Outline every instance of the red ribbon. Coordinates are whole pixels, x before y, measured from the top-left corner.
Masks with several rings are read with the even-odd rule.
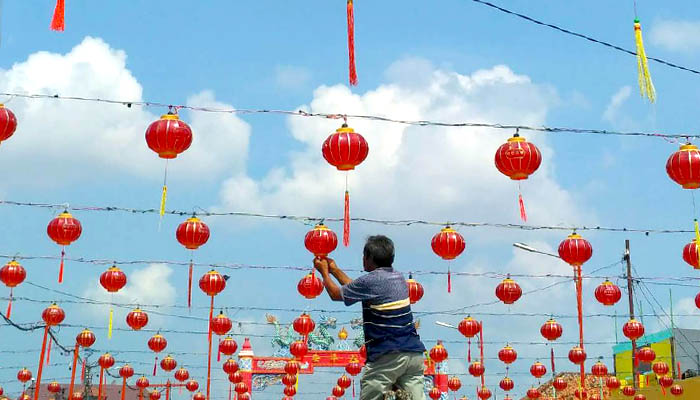
[[[49,339],[48,344],[48,346],[46,358],[46,365],[48,366],[50,363],[50,357],[52,344],[52,340]]]
[[[193,262],[191,258],[189,266],[188,292],[188,308],[191,308],[192,288],[193,274]]]
[[[123,380],[121,392],[121,400],[125,400],[126,384],[126,377],[124,377]]]
[[[41,380],[43,369],[44,359],[49,328],[50,326],[46,325],[44,333],[40,357],[37,375],[35,388],[34,393],[34,400],[38,400],[40,390]]]
[[[211,361],[212,339],[212,329],[211,327],[213,318],[214,296],[211,296],[210,312],[209,316],[208,325],[208,358],[207,379],[207,383],[206,400],[210,400],[211,371]]]
[[[523,199],[522,195],[519,193],[518,197],[520,213],[521,220],[524,222],[527,222],[527,216]]]
[[[65,25],[64,17],[65,13],[65,0],[57,0],[54,12],[50,26],[50,29],[56,31],[64,31]]]
[[[354,33],[354,19],[353,0],[347,0],[347,18],[348,40],[349,62],[349,79],[350,85],[355,86],[357,85],[358,81],[355,62],[355,56]]]
[[[60,266],[58,279],[58,283],[62,283],[63,281],[64,267],[65,247],[62,247],[61,253]]]
[[[156,376],[157,371],[157,367],[158,357],[156,356],[155,358],[153,370],[153,376]]]
[[[73,360],[71,372],[71,379],[69,387],[69,394],[68,398],[71,399],[73,394],[75,377],[76,373],[78,354],[79,356],[79,345],[76,341],[76,344],[74,350]]]
[[[13,292],[13,288],[10,288],[10,293],[7,310],[6,313],[7,318],[9,319],[11,318],[12,306]]]

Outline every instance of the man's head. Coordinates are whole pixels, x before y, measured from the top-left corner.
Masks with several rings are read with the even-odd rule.
[[[365,271],[369,272],[379,268],[391,268],[394,260],[394,244],[388,237],[381,235],[375,235],[367,238],[363,253],[363,266]]]

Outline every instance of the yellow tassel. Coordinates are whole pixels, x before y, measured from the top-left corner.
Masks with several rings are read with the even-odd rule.
[[[696,249],[698,249],[698,261],[700,264],[700,248],[697,246],[700,246],[700,228],[697,219],[694,220],[695,235],[695,239]]]
[[[296,378],[297,377],[295,385],[295,391],[298,391],[299,381],[299,373],[297,372]]]
[[[638,79],[641,95],[648,98],[651,103],[655,102],[656,98],[656,92],[649,71],[648,62],[643,43],[640,21],[636,18],[634,24],[634,25],[638,69]]]
[[[162,194],[160,206],[160,216],[162,217],[165,213],[165,209],[167,194],[167,187],[168,186],[164,185],[162,190]]]
[[[109,316],[108,331],[108,339],[111,339],[112,335],[113,321],[113,309],[110,308]]]

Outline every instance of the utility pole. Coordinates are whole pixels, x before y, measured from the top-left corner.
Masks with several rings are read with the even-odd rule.
[[[630,245],[629,239],[625,239],[625,249],[624,258],[626,262],[627,270],[627,284],[628,288],[629,310],[629,314],[630,320],[635,318],[634,306],[633,285],[633,281],[631,273]],[[632,346],[632,353],[631,357],[632,363],[632,374],[633,386],[636,390],[637,387],[635,362],[636,356],[636,340],[631,340]]]

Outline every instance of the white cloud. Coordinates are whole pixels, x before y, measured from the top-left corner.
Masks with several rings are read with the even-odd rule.
[[[666,20],[656,20],[652,26],[650,32],[650,43],[670,51],[688,53],[692,53],[700,50],[700,21]]]
[[[609,122],[616,122],[619,117],[619,113],[620,109],[625,102],[631,95],[631,86],[623,86],[616,92],[612,96],[605,110],[603,115],[603,119]]]
[[[311,73],[309,69],[301,66],[287,65],[278,65],[275,69],[275,82],[280,88],[287,89],[302,89],[306,87],[311,79]]]
[[[32,100],[14,98],[5,101],[18,117],[19,123],[14,136],[2,144],[3,163],[14,166],[15,173],[6,178],[25,183],[29,181],[42,184],[73,179],[103,179],[105,175],[120,176],[124,173],[161,179],[164,161],[147,148],[144,136],[147,126],[166,111],[78,101]],[[40,52],[30,55],[26,61],[14,64],[10,69],[0,71],[0,90],[8,92],[50,94],[136,101],[142,100],[142,86],[126,67],[126,53],[113,49],[100,39],[88,37],[66,54]],[[250,127],[233,114],[183,113],[182,118],[191,125],[194,135],[193,145],[174,161],[169,162],[173,177],[199,178],[224,172],[228,174],[242,170],[245,165]],[[188,98],[188,104],[225,108],[233,107],[216,101],[212,92],[205,91]]]

